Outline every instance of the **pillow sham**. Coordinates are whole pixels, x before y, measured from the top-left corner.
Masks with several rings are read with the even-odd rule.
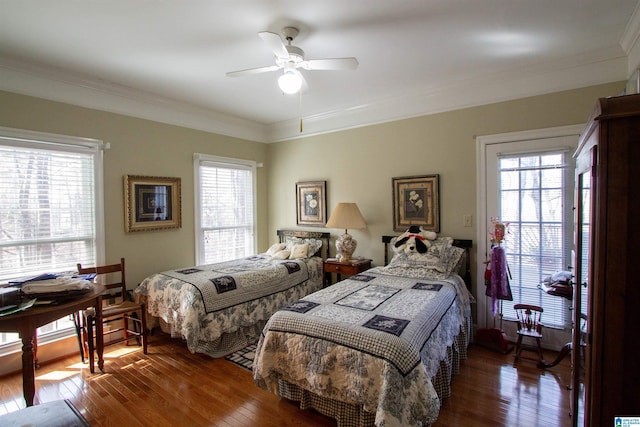
[[[448,248],[452,246],[453,242],[453,238],[449,237],[439,237],[431,242],[431,246],[428,249],[428,253],[435,256],[442,257],[443,255],[447,255]]]
[[[284,260],[289,258],[290,256],[291,251],[287,249],[284,249],[277,252],[272,255],[272,259]]]
[[[465,249],[455,246],[451,246],[448,251],[446,263],[446,269],[449,274],[455,273],[459,275],[464,278],[466,274],[466,253]]]
[[[286,248],[286,245],[283,243],[275,243],[277,244],[273,244],[266,252],[266,254],[272,256],[276,253]]]
[[[414,253],[415,254],[398,253],[393,257],[388,266],[384,267],[388,272],[408,277],[432,279],[436,280],[448,278],[452,273],[456,273],[464,277],[466,268],[464,255],[466,250],[452,245],[453,238],[446,238],[438,242],[438,251],[428,251],[424,254]]]
[[[395,255],[389,264],[389,266],[401,266],[407,268],[427,268],[442,272],[444,272],[446,266],[443,263],[441,258],[427,253],[423,254],[415,253],[408,254],[403,252]]]
[[[409,255],[405,253],[399,253],[394,256],[389,264],[383,268],[387,273],[404,277],[437,280],[445,279],[449,275],[442,271],[444,268],[439,257],[436,257],[427,253],[415,257],[415,254]]]
[[[309,247],[309,244],[307,243],[303,243],[305,244],[293,244],[290,249],[290,254],[289,258],[292,259],[308,258]]]

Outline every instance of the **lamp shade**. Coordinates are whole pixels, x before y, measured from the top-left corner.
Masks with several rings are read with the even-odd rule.
[[[326,228],[360,229],[366,228],[366,223],[356,203],[348,203],[342,202],[337,204],[326,224]]]

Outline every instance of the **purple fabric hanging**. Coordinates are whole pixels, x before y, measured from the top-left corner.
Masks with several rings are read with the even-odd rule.
[[[506,252],[503,246],[498,245],[492,248],[490,264],[491,268],[491,277],[490,286],[487,287],[486,292],[486,296],[491,296],[492,302],[492,313],[494,318],[498,311],[498,300],[513,300],[509,282]]]

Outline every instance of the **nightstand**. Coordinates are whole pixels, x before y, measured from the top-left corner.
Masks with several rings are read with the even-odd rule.
[[[331,286],[331,274],[335,273],[338,281],[342,280],[341,276],[343,275],[351,276],[362,272],[370,268],[372,260],[370,259],[360,259],[356,258],[345,262],[341,262],[336,258],[329,258],[323,261],[324,280],[323,287]]]

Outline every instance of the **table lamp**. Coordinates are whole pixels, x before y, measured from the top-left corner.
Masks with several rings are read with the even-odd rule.
[[[337,204],[326,224],[326,228],[344,228],[345,232],[340,238],[336,240],[336,248],[338,252],[336,257],[341,261],[346,261],[350,260],[357,246],[357,241],[352,236],[348,234],[347,229],[361,229],[366,228],[366,223],[356,203],[346,203],[342,202]]]

